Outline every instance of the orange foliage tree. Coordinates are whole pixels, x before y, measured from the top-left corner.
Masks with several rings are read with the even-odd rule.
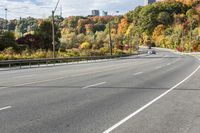
[[[120,23],[118,25],[118,33],[120,34],[124,34],[126,31],[128,27],[128,23],[127,19],[123,18],[122,18]]]

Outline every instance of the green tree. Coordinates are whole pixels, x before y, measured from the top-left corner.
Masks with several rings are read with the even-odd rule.
[[[0,51],[4,50],[6,48],[11,47],[15,50],[19,50],[18,49],[17,45],[15,41],[15,37],[13,33],[11,32],[6,31],[4,32],[0,32]]]
[[[40,44],[43,49],[48,50],[52,50],[52,25],[51,21],[46,20],[42,22],[39,27],[37,31],[36,30],[36,35],[40,37]],[[59,29],[58,30],[58,25],[55,25],[55,35],[56,47],[57,51],[60,45],[60,43],[59,38],[61,37],[61,33]]]
[[[15,30],[23,35],[28,32],[35,31],[36,31],[38,27],[37,20],[35,18],[29,17],[27,18],[19,18],[21,19],[17,21],[16,29]]]
[[[104,31],[106,27],[104,24],[95,24],[93,30],[94,34],[95,33],[98,31]]]
[[[171,17],[171,15],[167,12],[161,12],[158,14],[157,21],[161,24],[168,25],[172,23],[173,21],[173,17]]]
[[[172,19],[173,14],[179,14],[184,13],[184,15],[189,8],[189,7],[181,3],[175,2],[177,3],[159,2],[155,2],[155,3],[148,5],[144,7],[140,10],[138,9],[139,18],[138,16],[137,19],[138,31],[142,32],[140,33],[144,32],[149,35],[152,35],[153,32],[155,27],[157,27],[157,25],[162,24],[168,25],[169,24],[173,21],[173,17]]]
[[[16,26],[17,24],[17,20],[10,20],[8,23],[8,31],[15,31]]]

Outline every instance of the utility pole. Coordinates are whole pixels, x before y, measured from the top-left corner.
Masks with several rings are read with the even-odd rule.
[[[52,11],[52,38],[53,52],[53,58],[55,58],[56,57],[55,52],[55,26],[54,13],[56,12]]]
[[[53,52],[53,58],[56,58],[55,47],[55,17],[54,19],[55,12],[57,8],[60,1],[61,0],[58,0],[58,1],[55,8],[52,12],[52,38]]]
[[[112,55],[112,43],[111,30],[111,22],[109,22],[109,40],[110,52],[111,57]]]
[[[110,53],[111,57],[113,54],[113,47],[112,42],[111,29],[111,22],[109,20],[109,28],[108,26],[109,30],[109,41]],[[119,11],[116,11],[116,13],[119,13]],[[112,13],[112,15],[113,15],[113,14]]]
[[[5,8],[5,16],[6,26],[5,28],[8,32],[8,28],[7,21],[8,21],[7,18],[7,12],[8,10],[9,9]]]

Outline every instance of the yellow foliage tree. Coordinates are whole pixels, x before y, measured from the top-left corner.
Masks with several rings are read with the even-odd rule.
[[[163,33],[166,27],[163,25],[158,25],[154,30],[152,37],[152,39],[156,45],[160,45],[160,36],[164,34]]]

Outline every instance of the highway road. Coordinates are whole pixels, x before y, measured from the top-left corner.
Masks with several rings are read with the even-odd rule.
[[[156,55],[145,55],[127,57],[110,61],[91,63],[75,64],[51,67],[5,71],[0,71],[0,133],[112,133],[200,133],[200,66],[200,62],[197,58],[187,55],[179,55],[171,52],[163,51],[158,51]]]

